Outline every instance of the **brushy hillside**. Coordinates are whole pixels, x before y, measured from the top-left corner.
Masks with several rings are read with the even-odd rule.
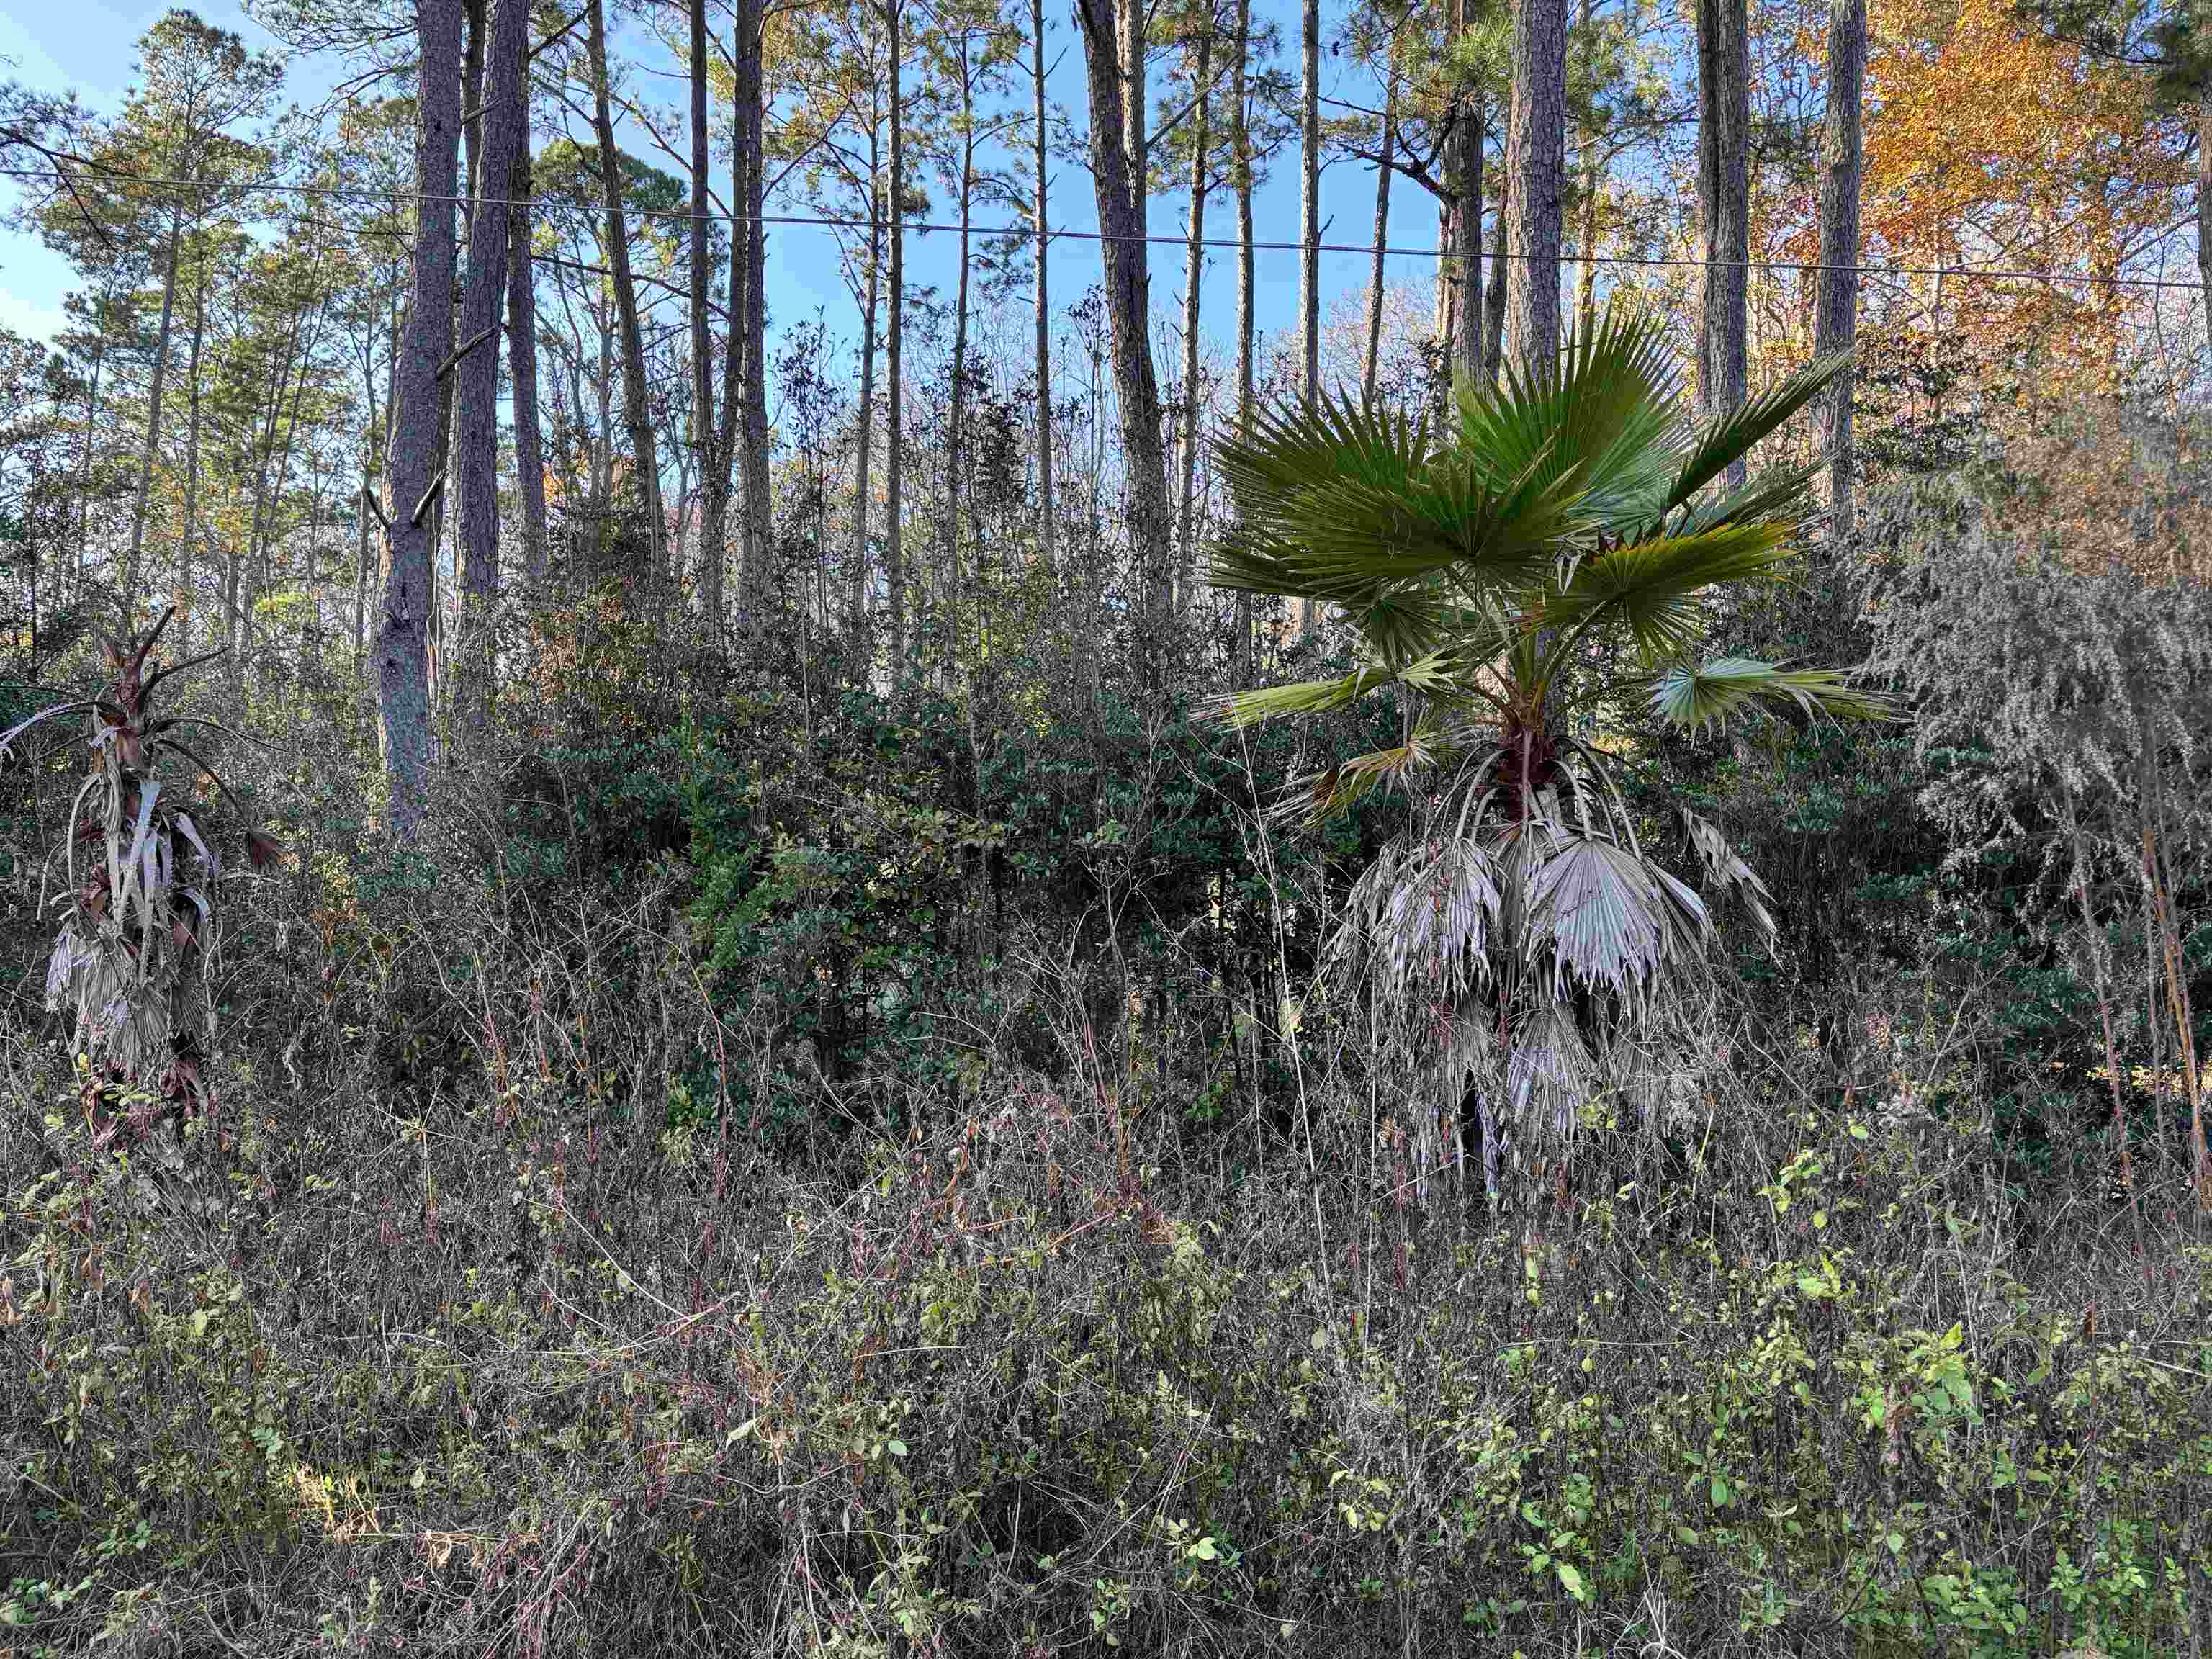
[[[2141,1249],[2097,1176],[2019,1173],[2004,1131],[1972,1092],[1977,1024],[1934,1000],[1861,1018],[1847,1060],[1741,1019],[1717,1036],[1662,1134],[1593,1120],[1590,1158],[1531,1206],[1502,1214],[1413,1157],[1401,1054],[1360,1020],[1312,1028],[1278,1104],[1206,1103],[1196,1059],[1138,1042],[1127,1001],[1010,942],[1027,1001],[993,1031],[914,1035],[869,1078],[817,1078],[803,1150],[785,1092],[747,1085],[777,1050],[768,981],[748,1007],[702,972],[701,881],[685,864],[641,860],[620,902],[406,866],[366,881],[308,845],[258,890],[224,988],[235,1056],[211,1115],[121,1159],[89,1152],[63,1048],[21,1027],[9,1045],[0,1153],[5,1618],[21,1653],[1709,1654],[2202,1655],[2212,1613],[2212,1268],[2180,1178],[2145,1182]],[[1237,1018],[1188,988],[1166,1043]]]

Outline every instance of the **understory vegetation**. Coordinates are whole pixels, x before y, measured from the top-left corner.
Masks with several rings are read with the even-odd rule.
[[[931,688],[826,690],[714,648],[618,587],[516,609],[496,787],[456,788],[404,853],[375,830],[379,781],[351,687],[311,679],[257,696],[244,716],[284,738],[222,744],[224,772],[284,852],[223,908],[205,1109],[132,1145],[100,1134],[89,1081],[26,985],[11,1013],[0,1155],[6,1638],[27,1653],[1598,1654],[2186,1655],[2212,1636],[2212,1270],[2171,1035],[2125,860],[2138,820],[2086,763],[2039,793],[2034,766],[2073,752],[2101,680],[2082,671],[2062,732],[1983,717],[1978,744],[1944,736],[1983,690],[2020,702],[1990,580],[1917,726],[1819,725],[1746,741],[1625,728],[1628,805],[1660,847],[1675,801],[1727,824],[1772,890],[1774,942],[1735,927],[1663,1075],[1586,1092],[1574,1155],[1495,1196],[1434,1113],[1431,1034],[1330,951],[1348,890],[1407,820],[1403,793],[1371,792],[1318,831],[1262,810],[1323,756],[1371,747],[1396,726],[1369,703],[1243,732],[1034,664],[988,725]],[[1747,600],[1723,627],[1818,661],[1894,639],[1852,585],[1923,583],[1912,617],[1941,616],[1917,536],[2017,571],[2037,515],[2032,469],[1977,472],[1872,514],[1867,558]],[[46,841],[78,763],[28,744],[12,765],[11,954],[36,981]],[[2181,988],[2206,1006],[2202,868],[2180,738],[2166,743]],[[2066,584],[2136,580],[2036,565],[2013,617],[2051,626]],[[2162,688],[2175,709],[2203,689],[2185,641]],[[2148,501],[2178,477],[2154,454],[2128,474]]]

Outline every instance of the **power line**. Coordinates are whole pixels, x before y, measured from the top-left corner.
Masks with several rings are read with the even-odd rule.
[[[1558,262],[1626,268],[1699,270],[1724,265],[1754,270],[1820,274],[1840,271],[1875,278],[1936,277],[1979,281],[2010,281],[2198,292],[2202,283],[2183,279],[2054,272],[1962,265],[1835,265],[1815,261],[1744,260],[1729,261],[1662,256],[1591,255],[1563,249]],[[216,194],[284,194],[346,200],[532,208],[544,206],[544,198],[479,198],[367,186],[317,185],[286,183],[235,184],[126,173],[102,168],[99,175],[110,181]],[[867,219],[828,216],[740,215],[724,210],[695,214],[687,210],[624,208],[625,218],[683,223],[696,222],[850,230],[899,230],[1034,240],[1038,234],[1035,226],[982,226],[888,219],[873,223]],[[1046,229],[1046,241],[1139,243],[1188,249],[1191,240],[1182,235],[1111,234],[1096,230]],[[1437,259],[1467,257],[1446,249],[1325,242],[1316,245],[1316,252]],[[57,168],[3,168],[0,178],[69,179]],[[1256,252],[1304,252],[1305,243],[1288,240],[1256,240],[1249,245]],[[1209,250],[1239,250],[1246,245],[1231,238],[1202,238],[1197,245]],[[1534,259],[1527,253],[1491,249],[1483,258]],[[332,226],[345,234],[370,234],[367,228]]]

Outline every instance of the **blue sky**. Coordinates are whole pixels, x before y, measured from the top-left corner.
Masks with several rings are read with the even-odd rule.
[[[164,9],[146,0],[72,0],[65,8],[7,0],[0,5],[0,58],[9,61],[3,72],[43,91],[74,90],[93,109],[109,112],[118,106],[131,77],[136,40]],[[777,322],[810,319],[819,310],[839,334],[857,334],[854,307],[840,276],[830,231],[781,226],[770,231],[769,302]],[[0,325],[45,339],[62,325],[61,300],[73,284],[67,266],[27,235],[0,231]],[[1374,178],[1363,164],[1340,164],[1323,174],[1324,240],[1360,243],[1370,235]],[[1260,240],[1295,241],[1299,233],[1295,155],[1285,151],[1256,198],[1255,229]],[[1079,115],[1085,106],[1080,52],[1065,6],[1048,9],[1049,90],[1056,103]],[[1263,330],[1292,326],[1298,285],[1295,252],[1261,252],[1256,296]],[[682,65],[640,29],[623,29],[616,50],[635,60],[648,96],[680,99]],[[1054,164],[1052,221],[1059,229],[1096,228],[1089,174],[1064,159]],[[1098,247],[1090,242],[1057,244],[1052,266],[1054,304],[1063,310],[1098,279]],[[1435,211],[1424,192],[1401,181],[1394,194],[1393,246],[1425,248],[1435,243]],[[1208,257],[1204,298],[1209,336],[1224,337],[1234,317],[1233,253],[1220,248]],[[1179,247],[1152,248],[1152,301],[1156,319],[1179,316],[1184,265]],[[954,243],[949,235],[909,240],[909,282],[949,285]],[[1339,295],[1364,293],[1369,270],[1364,255],[1323,256],[1324,307]],[[298,100],[319,97],[337,76],[337,64],[305,59],[291,64],[287,94]],[[210,21],[234,29],[257,47],[273,44],[234,0],[209,0],[197,9]],[[1325,58],[1325,88],[1367,102],[1370,86],[1343,58]],[[1151,228],[1155,234],[1180,234],[1185,201],[1166,193],[1152,199]],[[1234,234],[1232,202],[1224,191],[1209,204],[1208,236]],[[1393,258],[1391,280],[1429,282],[1434,264],[1425,258]],[[634,130],[621,141],[641,156],[653,156],[651,143]],[[1002,222],[1011,217],[1004,209],[982,210],[978,222]],[[1296,19],[1285,9],[1284,37],[1296,40]],[[772,203],[770,211],[805,212],[801,204]],[[1018,80],[1011,90],[1026,104],[1027,87]],[[933,217],[951,217],[943,204]]]

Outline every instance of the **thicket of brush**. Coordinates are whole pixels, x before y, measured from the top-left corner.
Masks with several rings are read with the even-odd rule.
[[[2097,816],[2094,763],[2038,802],[1999,747],[1919,756],[1907,732],[1814,733],[1779,750],[1648,742],[1661,785],[1728,823],[1776,891],[1780,942],[1729,963],[1659,1097],[1594,1097],[1567,1170],[1495,1207],[1435,1139],[1423,1031],[1317,968],[1341,896],[1405,807],[1378,795],[1323,835],[1285,829],[1253,810],[1308,764],[1300,738],[1228,738],[1011,657],[996,718],[922,688],[896,700],[718,655],[605,594],[515,617],[497,799],[452,799],[404,858],[384,849],[355,688],[313,664],[256,679],[221,768],[284,854],[227,912],[201,1108],[136,1141],[87,1116],[66,1025],[43,1014],[45,845],[78,763],[27,747],[5,781],[13,826],[0,1155],[0,1646],[27,1654],[1496,1654],[2189,1655],[2212,1639],[2212,1269],[2166,1011],[2205,1005],[2204,861],[2176,785],[2171,963],[2145,962],[2126,860],[2133,807]],[[1742,625],[1832,661],[1838,606],[1820,589]],[[1947,833],[1928,781],[1974,807],[1977,838]]]

